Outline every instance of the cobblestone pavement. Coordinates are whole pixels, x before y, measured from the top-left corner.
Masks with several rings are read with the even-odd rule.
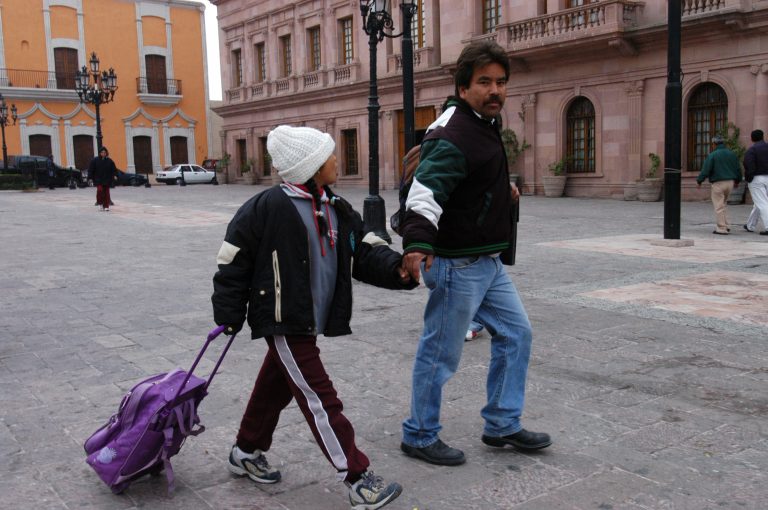
[[[683,203],[682,234],[696,243],[690,248],[660,248],[649,244],[662,236],[663,204],[523,196],[517,265],[509,269],[522,295],[535,330],[524,423],[528,428],[551,432],[555,445],[535,455],[493,450],[479,441],[490,342],[486,334],[466,345],[459,373],[445,386],[442,439],[466,452],[469,462],[457,468],[433,467],[400,454],[400,425],[408,410],[411,366],[421,326],[425,289],[391,293],[356,283],[352,336],[319,340],[325,361],[364,450],[378,473],[401,482],[405,492],[388,509],[498,509],[765,509],[768,498],[768,403],[767,238],[741,229],[750,206],[729,206],[734,227],[731,237],[712,237],[713,212],[709,203]],[[269,457],[284,472],[281,484],[258,486],[228,474],[225,461],[265,348],[263,342],[238,338],[200,411],[207,432],[189,440],[174,462],[178,485],[174,498],[166,497],[164,477],[142,479],[121,496],[113,496],[84,462],[82,442],[114,412],[123,393],[141,378],[190,363],[212,323],[210,301],[215,260],[229,218],[258,186],[185,186],[115,189],[115,205],[108,214],[94,208],[94,189],[0,193],[0,489],[0,507],[54,509],[347,509],[345,488],[338,483],[294,404],[282,416]],[[339,190],[360,208],[366,190]],[[217,349],[202,360],[201,373],[209,373]],[[394,191],[382,193],[390,210],[396,203]]]

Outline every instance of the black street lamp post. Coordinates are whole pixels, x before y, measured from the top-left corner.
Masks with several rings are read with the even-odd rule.
[[[369,195],[364,201],[363,212],[364,226],[365,232],[371,232],[390,243],[391,239],[385,227],[385,218],[386,214],[384,201],[379,194],[379,187],[378,114],[380,107],[378,102],[377,81],[377,44],[386,37],[393,38],[403,34],[392,35],[391,31],[393,27],[393,20],[390,14],[390,0],[360,0],[360,8],[365,32],[369,37],[369,49],[370,81],[368,111],[369,145]],[[410,20],[407,20],[408,31],[410,31]],[[411,94],[411,112],[413,109]],[[414,5],[412,0],[408,5]],[[412,7],[407,12],[412,13]]]
[[[12,104],[10,108],[10,118],[8,114],[9,110],[7,104],[1,93],[0,95],[0,129],[2,133],[2,145],[3,167],[4,171],[7,171],[8,167],[7,154],[7,148],[5,136],[5,127],[8,125],[15,125],[17,118],[18,118],[16,104]]]
[[[664,239],[680,239],[681,191],[681,145],[682,111],[681,60],[681,19],[682,13],[680,0],[670,0],[668,4],[668,79],[665,91],[665,118],[664,191]]]
[[[76,72],[76,83],[75,88],[81,103],[89,103],[95,105],[96,121],[96,128],[97,150],[103,146],[102,139],[100,109],[101,104],[108,103],[114,100],[114,96],[117,89],[117,77],[113,68],[109,68],[109,72],[103,71],[99,72],[99,60],[93,51],[89,62],[90,70],[84,65],[81,70]]]
[[[400,6],[403,13],[403,37],[401,43],[401,49],[403,81],[404,138],[406,154],[415,144],[415,120],[414,91],[413,62],[413,43],[411,30],[412,26],[412,20],[418,6],[416,1],[403,2]]]

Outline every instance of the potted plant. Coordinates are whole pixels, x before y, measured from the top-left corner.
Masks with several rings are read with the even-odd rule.
[[[225,185],[229,181],[228,174],[228,166],[231,160],[230,153],[224,152],[221,158],[217,161],[216,166],[216,171],[223,174],[224,178]]]
[[[560,197],[563,195],[566,183],[567,177],[565,173],[567,165],[570,161],[569,157],[565,156],[559,160],[549,165],[548,168],[551,174],[543,176],[543,180],[544,192],[546,197]]]
[[[502,141],[507,159],[508,167],[511,170],[520,156],[526,149],[531,147],[531,145],[527,143],[525,139],[520,143],[515,132],[512,129],[506,128],[501,131]],[[519,187],[521,186],[520,175],[515,173],[510,173],[510,182],[514,182]]]
[[[241,173],[246,183],[251,184],[256,182],[257,178],[255,170],[257,165],[256,161],[251,157],[241,164]]]
[[[637,197],[639,201],[650,202],[658,201],[661,196],[662,186],[663,182],[661,178],[657,176],[658,168],[660,167],[661,159],[656,153],[649,153],[648,156],[651,162],[651,166],[647,172],[645,178],[637,182]]]

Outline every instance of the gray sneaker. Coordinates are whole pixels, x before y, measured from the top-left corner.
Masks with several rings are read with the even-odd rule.
[[[394,482],[386,484],[382,478],[376,475],[371,471],[366,471],[358,481],[351,485],[348,484],[349,490],[349,498],[352,509],[361,510],[376,510],[386,505],[398,497],[402,493],[402,488],[399,484]]]
[[[235,444],[230,451],[228,467],[230,472],[239,476],[247,476],[256,483],[270,484],[275,483],[281,480],[281,475],[280,471],[272,468],[267,461],[263,453],[258,450],[251,454],[246,453],[240,450]]]

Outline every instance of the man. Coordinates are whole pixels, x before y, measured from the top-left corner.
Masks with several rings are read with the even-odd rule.
[[[444,112],[432,125],[421,146],[421,156],[408,197],[402,230],[404,251],[403,266],[415,281],[419,280],[421,270],[430,293],[425,312],[424,326],[413,369],[411,416],[404,422],[401,449],[408,455],[437,465],[457,465],[465,462],[464,453],[443,443],[438,436],[442,387],[456,371],[470,322],[475,316],[491,332],[491,357],[487,382],[487,403],[481,413],[485,423],[482,442],[495,447],[514,446],[528,451],[551,445],[550,435],[526,431],[520,424],[532,335],[530,323],[517,291],[502,265],[503,252],[510,247],[512,203],[520,197],[517,188],[510,181],[497,119],[504,104],[509,68],[508,56],[498,44],[486,41],[467,45],[459,56],[455,78],[456,97],[449,98]]]
[[[48,178],[48,182],[49,190],[54,190],[55,188],[54,182],[55,178],[55,168],[53,160],[53,156],[51,153],[46,160],[46,169]]]
[[[741,174],[738,156],[724,145],[724,140],[719,134],[711,138],[714,149],[706,158],[701,171],[696,180],[698,188],[706,178],[711,182],[711,198],[716,216],[716,227],[712,234],[728,235],[730,231],[727,220],[726,206],[730,192],[741,182]]]
[[[753,209],[744,227],[745,230],[752,232],[756,229],[759,216],[762,220],[763,228],[759,235],[768,235],[768,145],[764,140],[764,134],[762,130],[754,130],[751,134],[752,145],[746,152],[744,159],[745,176],[754,205]]]
[[[99,147],[99,155],[90,162],[89,169],[89,175],[93,176],[93,180],[97,187],[97,191],[96,202],[100,210],[108,212],[109,208],[112,203],[110,199],[110,186],[116,174],[116,168],[114,162],[108,156],[108,152],[106,147]]]

